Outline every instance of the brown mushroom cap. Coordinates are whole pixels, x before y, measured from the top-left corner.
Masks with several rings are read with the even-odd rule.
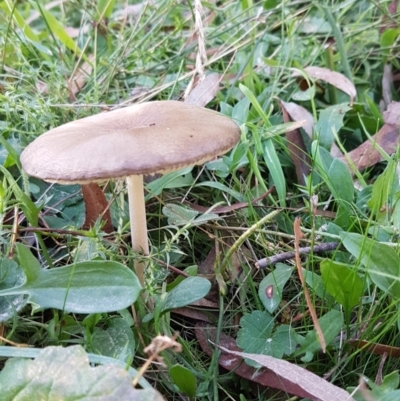
[[[131,106],[126,108],[96,115],[71,122],[46,132],[30,144],[21,154],[21,162],[24,169],[29,175],[51,182],[68,183],[84,183],[114,178],[122,178],[127,176],[170,172],[190,165],[201,164],[231,149],[240,139],[240,129],[232,120],[215,111],[176,101],[155,101]]]

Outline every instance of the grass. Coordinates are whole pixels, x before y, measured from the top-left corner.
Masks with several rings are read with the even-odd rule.
[[[206,71],[224,74],[219,92],[207,106],[231,117],[242,127],[242,142],[219,164],[178,172],[168,184],[162,177],[148,184],[147,213],[151,251],[151,269],[147,276],[148,294],[156,300],[154,314],[138,299],[135,317],[128,311],[80,314],[50,308],[33,313],[30,303],[1,323],[2,337],[40,349],[52,345],[82,345],[87,352],[120,358],[138,370],[146,356],[142,347],[158,334],[172,335],[178,331],[182,353],[166,351],[162,354],[168,368],[178,363],[197,379],[196,400],[286,400],[290,396],[242,378],[218,366],[218,349],[208,356],[194,333],[199,311],[216,327],[220,340],[226,334],[236,339],[241,330],[249,330],[249,352],[262,352],[255,345],[262,332],[252,332],[240,319],[265,310],[270,298],[257,290],[275,269],[255,270],[256,260],[294,249],[294,219],[300,217],[304,236],[301,246],[337,241],[342,244],[335,252],[303,256],[301,265],[309,272],[308,287],[318,318],[337,310],[349,318],[340,323],[325,355],[317,347],[306,363],[301,353],[287,352],[283,358],[300,365],[344,389],[358,386],[359,377],[387,376],[400,367],[395,352],[399,344],[398,286],[399,180],[397,169],[398,153],[383,154],[383,161],[357,173],[357,180],[318,143],[326,139],[324,132],[305,139],[311,171],[304,184],[298,184],[286,137],[287,131],[277,99],[302,105],[320,125],[334,126],[343,152],[350,152],[384,125],[379,103],[382,97],[382,79],[385,63],[398,70],[398,27],[398,14],[389,11],[389,1],[282,1],[243,1],[203,2],[205,18]],[[197,44],[193,37],[193,4],[168,0],[138,3],[136,13],[123,17],[124,1],[101,1],[63,2],[47,11],[40,1],[15,2],[7,0],[0,3],[0,112],[2,180],[0,184],[1,249],[3,261],[13,256],[16,240],[31,248],[42,267],[67,265],[90,260],[110,260],[131,267],[136,256],[129,248],[129,228],[124,186],[119,183],[109,183],[103,188],[110,201],[115,232],[111,238],[103,233],[100,220],[91,230],[80,230],[84,220],[84,206],[79,186],[53,186],[25,176],[17,158],[22,149],[41,133],[67,122],[90,115],[147,100],[181,99],[193,74]],[[298,351],[314,328],[299,278],[294,268],[282,285],[275,309],[270,309],[274,330],[286,325]],[[344,115],[333,110],[328,121],[320,113],[333,105],[349,104],[349,96],[322,81],[310,86],[316,95],[310,97],[292,72],[309,66],[324,67],[343,73],[357,86],[357,99]],[[165,298],[182,279],[165,267],[166,263],[195,276],[199,273],[213,284],[206,302],[186,310],[186,315],[175,314],[174,308],[188,304],[170,296],[173,308],[162,310]],[[183,200],[209,208],[246,202],[247,206],[219,214],[218,219],[206,218],[202,225],[168,223],[168,204],[181,204]],[[173,384],[169,370],[155,363],[144,376],[167,399],[180,399],[179,386]],[[77,90],[73,90],[71,76],[92,56],[92,67]],[[352,339],[381,345],[376,352],[356,346]],[[339,277],[335,288],[333,279],[320,267],[324,262]],[[27,227],[52,227],[53,231],[33,234]],[[391,82],[391,96],[395,102],[399,98],[396,82]],[[272,193],[258,203],[251,202],[273,187]],[[211,250],[216,249],[218,257],[205,262]],[[352,294],[357,278],[361,282],[359,294]],[[394,353],[384,360],[379,350]],[[383,399],[383,393],[375,389],[374,398]],[[318,198],[315,208],[310,197],[315,194]],[[345,267],[340,274],[333,262]],[[356,235],[351,243],[345,233]],[[0,289],[8,288],[2,277]],[[334,328],[325,326],[325,335]]]

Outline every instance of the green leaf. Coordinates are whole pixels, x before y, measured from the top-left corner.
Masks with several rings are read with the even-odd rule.
[[[187,395],[190,399],[194,399],[196,395],[197,385],[197,381],[195,376],[192,371],[183,366],[176,364],[169,369],[169,373],[172,380],[178,387],[181,392]]]
[[[319,319],[319,323],[325,339],[326,344],[329,345],[335,338],[339,333],[342,328],[343,324],[343,314],[339,311],[335,310],[331,310]],[[314,330],[308,332],[299,350],[295,352],[294,356],[298,356],[304,354],[305,352],[305,356],[300,359],[304,362],[310,362],[313,358],[314,353],[320,350],[321,346],[317,336],[315,328]]]
[[[305,280],[305,281],[310,288],[314,291],[316,295],[322,299],[326,299],[327,301],[331,301],[332,299],[330,295],[327,292],[322,279],[319,275],[314,272],[304,269],[303,268],[303,273]]]
[[[39,276],[42,269],[39,262],[30,251],[29,249],[20,243],[16,243],[15,245],[20,266],[21,266],[25,274],[27,281],[29,282],[33,281]]]
[[[164,304],[161,309],[162,312],[169,310],[186,306],[202,298],[207,295],[211,287],[211,284],[209,280],[199,277],[188,277],[180,283],[168,293]]]
[[[269,170],[271,175],[278,194],[279,200],[281,207],[285,207],[286,201],[286,183],[281,164],[276,152],[274,145],[271,139],[266,139],[268,140],[263,141],[263,154],[265,162]]]
[[[272,335],[274,320],[268,312],[258,311],[253,311],[252,313],[246,314],[241,318],[240,323],[241,328],[239,329],[237,337],[237,344],[244,352],[272,356],[280,359],[284,354],[288,355],[294,352],[297,343],[294,336],[294,333],[290,326],[284,325],[278,327]],[[257,363],[249,360],[245,360],[249,365],[255,367],[260,367]]]
[[[162,208],[162,213],[167,216],[169,225],[185,225],[192,221],[197,215],[198,217],[199,212],[184,206],[179,205],[175,204],[167,204]]]
[[[27,276],[25,283],[17,287],[0,291],[0,296],[19,295],[27,294],[29,303],[33,304],[33,310],[55,308],[75,313],[98,313],[114,311],[126,308],[135,302],[140,291],[140,284],[135,274],[123,265],[117,262],[109,261],[89,261],[52,269],[42,269],[34,275]],[[21,265],[33,261],[21,247],[22,245],[17,247]],[[31,267],[24,265],[24,271],[28,271]],[[37,266],[33,269],[36,271]]]
[[[223,192],[228,194],[238,201],[241,202],[246,202],[247,200],[244,196],[244,195],[236,191],[221,183],[217,182],[210,181],[206,181],[195,185],[196,189],[198,187],[210,187],[218,190],[219,191]]]
[[[343,126],[343,119],[347,111],[352,110],[348,103],[340,104],[328,107],[320,113],[318,121],[315,126],[315,132],[317,132],[319,140],[319,145],[329,150],[335,139],[334,134],[338,133]]]
[[[93,352],[128,362],[132,361],[135,351],[135,339],[132,330],[125,320],[121,318],[113,318],[108,323],[108,327],[105,329],[98,327],[96,327],[92,335],[91,342],[91,347]]]
[[[72,346],[67,348],[57,347],[48,347],[41,351],[35,360],[16,358],[7,360],[4,368],[0,374],[0,386],[2,390],[1,397],[2,401],[30,401],[53,400],[73,401],[77,400],[84,401],[90,401],[94,399],[98,401],[162,401],[163,399],[159,393],[152,389],[140,390],[133,388],[131,379],[125,369],[114,365],[106,365],[94,367],[90,367],[88,356],[81,346]]]
[[[272,314],[278,307],[282,299],[282,292],[285,285],[292,273],[294,267],[291,267],[282,263],[278,263],[274,271],[268,274],[261,282],[259,286],[259,295],[260,299],[268,312]]]
[[[82,55],[82,52],[73,39],[69,35],[65,30],[62,24],[54,17],[52,13],[45,9],[46,8],[41,7],[41,12],[47,23],[49,28],[54,35],[58,37],[63,44],[75,54]],[[87,57],[82,57],[85,59]]]
[[[1,258],[0,261],[0,290],[12,288],[16,286],[22,285],[25,280],[25,275],[22,269],[17,263],[9,259]],[[0,297],[0,323],[11,319],[20,310],[26,305],[27,301],[26,295],[15,295],[13,296],[8,296]]]
[[[335,199],[340,202],[343,201],[347,203],[352,203],[354,199],[354,187],[352,178],[348,168],[344,162],[336,158],[333,161],[329,169],[328,174],[334,193]]]
[[[7,13],[8,17],[12,18],[16,26],[18,26],[21,30],[30,43],[41,52],[42,52],[45,59],[49,60],[48,56],[52,56],[51,51],[47,48],[40,44],[40,40],[39,38],[30,27],[29,25],[21,15],[16,7],[16,3],[10,0],[6,0],[1,2],[0,3],[0,7]],[[22,42],[25,39],[21,38]]]
[[[341,264],[328,260],[324,260],[320,265],[322,277],[327,290],[335,299],[339,303],[343,306],[346,315],[348,316],[353,308],[358,305],[364,290],[364,281],[360,278],[355,270]]]
[[[148,193],[145,199],[147,201],[155,196],[157,196],[166,188],[174,188],[178,187],[189,186],[195,183],[191,174],[188,174],[193,170],[193,165],[184,169],[175,171],[164,175],[146,185],[146,189]]]
[[[385,30],[380,36],[380,45],[382,53],[385,57],[385,58],[390,56],[392,51],[395,40],[396,40],[400,33],[400,29],[396,28],[397,29],[385,29]]]
[[[100,17],[105,18],[110,18],[114,7],[115,5],[115,0],[98,0],[96,14],[97,21]]]
[[[391,160],[388,164],[384,172],[377,178],[372,187],[372,192],[370,200],[368,202],[368,206],[374,213],[378,213],[384,204],[390,197],[393,187],[393,183],[396,173],[397,162]]]
[[[400,258],[392,248],[388,246],[355,233],[346,233],[344,232],[340,234],[343,244],[352,255],[361,261],[374,284],[384,291],[393,296],[396,300],[400,300]]]

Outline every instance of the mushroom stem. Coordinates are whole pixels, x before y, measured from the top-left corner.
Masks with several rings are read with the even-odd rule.
[[[149,255],[149,249],[147,233],[147,226],[143,185],[143,175],[135,175],[126,177],[128,191],[129,209],[132,244],[132,249],[145,255]],[[142,286],[144,286],[144,263],[135,260],[134,263],[135,272]]]

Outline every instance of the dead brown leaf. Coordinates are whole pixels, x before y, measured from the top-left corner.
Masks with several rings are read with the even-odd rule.
[[[400,102],[391,102],[388,106],[386,111],[383,114],[383,118],[385,123],[388,124],[395,125],[400,128]]]
[[[193,104],[202,107],[206,106],[210,101],[214,99],[219,90],[219,85],[221,78],[220,74],[214,73],[206,75],[204,79],[199,81],[196,86],[193,87],[188,95],[185,100],[185,103]]]
[[[295,129],[286,133],[287,144],[291,159],[295,167],[296,174],[297,178],[297,182],[301,185],[306,185],[305,177],[309,175],[310,171],[310,159],[308,155],[306,147],[301,133],[299,129]],[[285,102],[280,102],[282,110],[284,123],[288,123],[292,121],[287,110],[286,111]],[[309,117],[311,116],[306,116],[308,117],[307,124],[310,122]],[[293,106],[292,109],[293,112]]]
[[[172,310],[171,311],[172,314],[175,314],[199,321],[201,321],[209,323],[213,323],[215,324],[217,322],[218,318],[217,314],[210,312],[211,313],[206,313],[196,309],[187,307],[183,307],[185,308],[176,308]]]
[[[398,4],[398,0],[393,0],[388,6],[388,11],[389,15],[384,15],[382,19],[382,23],[380,27],[379,32],[381,34],[387,29],[397,28],[398,26],[396,15],[397,13]]]
[[[113,228],[109,206],[108,202],[101,188],[95,183],[89,183],[91,184],[82,185],[82,189],[83,197],[85,204],[85,220],[83,225],[83,229],[88,229],[93,226],[97,219],[101,216],[104,223],[103,231],[107,233],[113,233]]]
[[[283,105],[292,120],[298,122],[305,121],[301,128],[303,128],[306,133],[311,140],[313,137],[313,130],[315,122],[312,114],[307,110],[303,107],[295,103],[291,102],[285,102],[280,100],[281,105]],[[333,143],[331,149],[330,154],[331,152],[332,157],[339,157],[343,155],[336,143]]]
[[[350,340],[349,339],[348,344],[352,345],[359,349],[364,349],[376,355],[382,355],[386,354],[392,357],[400,358],[400,348],[398,347],[390,346],[383,344],[376,343],[372,343],[368,341],[362,340]]]
[[[297,122],[304,121],[306,122],[301,126],[311,139],[313,135],[313,128],[315,123],[313,115],[307,110],[303,107],[295,103],[291,102],[284,102],[283,100],[279,100],[280,103],[286,111],[290,117],[292,122],[293,121]]]
[[[310,77],[315,79],[322,80],[334,86],[340,90],[344,92],[350,96],[350,105],[352,105],[355,98],[357,94],[356,89],[353,83],[346,77],[341,73],[324,68],[320,67],[314,67],[310,66],[305,68],[304,70]],[[296,72],[292,75],[297,76],[301,76],[300,72]]]
[[[277,366],[272,366],[278,370],[267,368],[256,369],[246,364],[243,360],[243,354],[237,346],[236,342],[233,338],[221,333],[220,338],[220,348],[224,351],[219,358],[219,364],[224,368],[242,377],[266,387],[271,387],[302,398],[308,398],[312,400],[347,401],[354,401],[347,393],[308,371],[304,369],[285,361],[272,358]],[[203,351],[212,358],[214,350],[210,343],[216,342],[216,328],[208,325],[204,322],[197,322],[195,330],[196,337]],[[348,398],[339,398],[334,395],[334,391],[338,390],[339,394],[347,394]],[[324,392],[333,398],[321,398]],[[264,360],[257,362],[264,366]],[[332,390],[332,394],[327,392]],[[314,389],[317,393],[313,394]]]
[[[91,74],[93,69],[94,56],[92,55],[88,57],[88,61],[84,62],[81,66],[76,69],[70,78],[67,83],[69,90],[70,94],[69,96],[70,100],[75,100],[75,96],[85,85],[88,78]]]
[[[284,378],[293,384],[298,386],[309,394],[308,398],[317,401],[347,401],[354,400],[349,393],[342,389],[321,378],[315,374],[301,367],[284,360],[278,359],[270,356],[244,353],[242,352],[233,351],[224,347],[220,346],[223,351],[229,354],[252,360],[269,369],[282,378]]]
[[[399,128],[392,124],[384,124],[380,130],[376,134],[355,149],[350,152],[345,156],[339,158],[348,165],[354,164],[354,165],[360,172],[366,168],[370,167],[383,160],[382,156],[377,149],[379,147],[383,149],[389,155],[395,152],[397,147],[399,136]],[[349,162],[348,158],[350,159],[352,163]]]

